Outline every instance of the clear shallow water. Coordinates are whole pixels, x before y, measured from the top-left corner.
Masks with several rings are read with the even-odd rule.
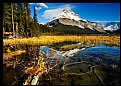
[[[103,44],[98,45],[100,46],[91,47],[85,50],[85,52],[88,51],[90,51],[90,53],[94,52],[103,53],[107,53],[111,55],[116,56],[114,55],[120,56],[120,48],[119,47],[111,46],[107,46]]]
[[[88,76],[89,75],[85,73],[85,75],[83,76],[79,76],[78,75],[76,76],[73,76],[75,81],[75,84],[88,85],[100,85],[100,83],[101,81],[102,85],[120,85],[120,77],[119,79],[120,75],[120,47],[111,46],[107,46],[103,44],[100,44],[100,45],[88,48],[87,48],[84,50],[79,51],[79,52],[72,57],[70,59],[71,62],[68,63],[74,62],[78,62],[79,60],[77,59],[82,59],[80,60],[85,62],[83,63],[74,65],[74,64],[67,67],[67,69],[71,69],[67,72],[76,73],[74,74],[80,74],[84,71],[89,71],[90,69],[90,67],[92,67],[96,66],[92,72],[88,74],[90,74],[91,78],[92,77],[95,77],[93,78],[92,79]],[[80,77],[84,77],[83,78],[81,81],[79,80],[82,79]],[[78,76],[80,78],[80,79],[79,79],[76,77]],[[81,69],[81,72],[79,72],[77,71],[80,71]],[[95,78],[96,77],[94,76],[98,77],[99,78]],[[91,74],[94,73],[95,75]],[[100,82],[98,82],[99,79]],[[81,82],[79,83],[78,83],[79,81]]]
[[[85,74],[81,76],[75,75],[74,76],[70,74],[70,76],[63,75],[59,75],[58,77],[58,72],[55,71],[55,70],[52,72],[50,72],[50,76],[55,78],[56,82],[51,82],[51,83],[47,81],[48,82],[44,84],[52,84],[54,85],[59,84],[57,85],[65,84],[70,85],[71,82],[73,82],[68,80],[73,80],[74,84],[77,85],[99,85],[101,84],[96,76],[96,75],[101,78],[102,78],[104,83],[107,84],[116,84],[118,80],[118,84],[120,81],[119,77],[120,75],[120,47],[111,46],[107,46],[103,44],[100,44],[100,45],[88,48],[84,49],[86,50],[81,50],[76,54],[72,57],[61,59],[62,55],[57,51],[54,50],[53,54],[50,58],[46,59],[47,63],[50,63],[47,65],[51,65],[52,69],[55,65],[55,64],[59,63],[56,68],[59,69],[60,65],[63,64],[64,61],[66,65],[71,63],[84,61],[86,61],[79,64],[74,64],[66,66],[65,67],[66,71],[65,71],[61,74],[67,73],[65,72],[79,74],[83,73]],[[12,78],[14,78],[14,75],[19,77],[19,75],[22,75],[18,73],[21,71],[16,72],[11,66],[11,69],[10,71],[9,68],[4,67],[6,68],[3,69],[7,71],[5,72],[4,73],[4,77],[7,78],[3,80],[5,80],[4,83],[6,83],[11,79],[13,79],[11,82],[10,82],[8,83],[12,83],[14,81],[16,81]],[[85,73],[89,71],[90,71],[90,67],[96,66],[94,65],[99,65],[94,69],[97,71],[95,76],[94,74],[94,71],[90,72],[88,76],[88,74]],[[43,51],[45,53],[50,52],[50,48],[46,46],[42,48],[37,48]],[[116,64],[113,66],[117,65],[115,69],[112,69],[112,64]],[[66,79],[62,81],[64,82],[60,82],[61,77],[62,78],[64,79]],[[11,75],[12,76],[8,78],[7,73]],[[17,70],[19,70],[18,66],[17,65],[15,69],[18,68]],[[21,56],[21,59],[26,58],[22,56]],[[47,54],[43,55],[46,56],[46,55]],[[107,63],[106,64],[106,65],[103,64]],[[11,72],[11,71],[12,70],[14,71]],[[47,77],[49,75],[48,73]],[[26,59],[25,62],[27,61]],[[29,56],[25,56],[27,57]],[[13,74],[11,73],[15,73]],[[65,77],[62,77],[63,76]],[[22,85],[22,82],[21,83]]]
[[[112,46],[107,46],[103,44],[100,44],[100,45],[88,48],[84,49],[86,50],[82,50],[78,53],[83,54],[89,55],[88,54],[94,57],[95,57],[97,55],[98,56],[100,54],[105,54],[105,56],[109,56],[107,57],[112,56],[109,58],[115,57],[119,59],[120,59],[120,47]],[[46,46],[39,49],[41,50],[46,54],[48,51],[49,53],[51,49],[48,47]],[[95,55],[95,56],[94,56],[94,55]]]
[[[81,50],[76,54],[72,57],[67,59],[68,63],[71,59],[72,61],[71,62],[75,61],[79,61],[77,60],[80,59],[88,61],[89,58],[94,58],[92,59],[96,58],[95,59],[97,58],[101,60],[99,61],[104,61],[110,64],[115,63],[119,64],[120,62],[120,47],[112,46],[107,46],[103,44],[100,44],[100,45],[92,47],[87,48],[83,50]],[[54,50],[53,53],[52,52],[50,56],[51,49],[48,47],[46,46],[39,49],[42,50],[45,54],[44,55],[46,58],[47,54],[49,58],[54,58],[58,59],[59,58],[63,58],[61,53],[58,53],[59,51]],[[66,62],[66,59],[65,60]]]
[[[99,58],[103,60],[112,60],[120,62],[120,47],[111,46],[107,46],[103,44],[100,44],[100,45],[88,48],[87,48],[84,50],[79,51],[74,57],[85,58],[97,58],[95,57]]]
[[[96,54],[100,54],[107,53],[107,54],[112,56],[113,57],[114,56],[120,58],[120,48],[118,47],[112,46],[110,47],[103,44],[98,45],[100,46],[91,47],[84,50],[80,51],[80,53],[89,54],[93,54],[91,53]]]
[[[119,80],[120,74],[120,47],[111,46],[107,46],[103,44],[100,44],[100,45],[92,47],[87,48],[83,50],[81,50],[74,55],[75,56],[65,58],[62,62],[66,62],[65,63],[64,65],[68,65],[69,66],[64,66],[65,70],[62,74],[67,73],[69,74],[69,76],[65,76],[64,74],[64,81],[58,84],[66,83],[64,84],[69,84],[73,82],[73,84],[78,85],[119,85],[120,83],[120,78]],[[53,65],[51,66],[52,68],[55,64],[56,63],[52,62]],[[59,82],[58,79],[56,79],[57,81],[58,82]],[[54,60],[57,61],[57,59]],[[79,62],[81,63],[76,63]],[[53,74],[55,73],[50,73]],[[71,80],[73,81],[68,81]],[[92,71],[91,69],[92,67]],[[56,78],[58,77],[54,77]],[[55,82],[54,84],[56,84]]]

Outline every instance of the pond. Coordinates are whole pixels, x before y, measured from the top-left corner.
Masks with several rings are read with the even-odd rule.
[[[88,57],[86,58],[98,58],[103,60],[104,61],[111,60],[113,64],[113,62],[116,63],[114,62],[119,63],[120,63],[120,47],[112,46],[107,46],[103,44],[100,44],[100,45],[88,48],[77,53],[78,54],[74,56],[78,56],[82,58]]]
[[[19,85],[23,83],[27,77],[29,75],[24,74],[24,69],[25,69],[29,66],[35,65],[34,62],[34,55],[39,56],[40,50],[44,53],[43,55],[45,59],[45,65],[47,68],[51,68],[51,70],[49,70],[47,74],[43,74],[41,78],[39,78],[39,84],[37,85],[120,85],[120,47],[112,46],[107,46],[103,44],[99,44],[99,45],[87,48],[79,49],[75,49],[67,51],[64,52],[67,53],[72,53],[71,55],[67,57],[66,55],[64,58],[64,53],[61,51],[50,48],[46,46],[39,46],[29,47],[28,52],[27,54],[20,55],[18,60],[19,60],[17,65],[15,67],[3,65],[3,83],[6,85]],[[12,60],[10,60],[10,62],[15,61],[13,62],[17,61],[14,59]],[[30,51],[33,54],[31,55],[30,56]]]
[[[111,85],[115,84],[116,85],[120,84],[120,78],[119,80],[120,72],[120,47],[112,46],[107,46],[103,44],[100,44],[100,45],[88,48],[87,48],[84,50],[79,51],[79,52],[72,57],[70,58],[70,62],[75,62],[75,63],[79,61],[80,61],[79,58],[80,59],[85,62],[78,64],[74,64],[67,67],[68,71],[72,74],[73,78],[75,80],[74,84],[77,85],[101,85],[99,84],[106,85]],[[93,72],[90,72],[88,76],[87,72],[90,71],[90,67],[94,67]],[[81,75],[81,71],[82,72],[86,75],[85,76]],[[84,78],[81,81],[83,82],[79,82],[80,78]],[[94,78],[93,79],[90,77],[94,77]],[[77,73],[75,74],[72,73]],[[93,76],[97,76],[95,77]],[[93,73],[95,74],[92,74]]]
[[[61,76],[54,75],[53,75],[54,73],[52,72],[50,72],[50,75],[48,74],[50,76],[54,78],[58,82],[53,82],[50,84],[59,84],[64,85],[64,84],[68,85],[72,84],[79,85],[114,85],[112,84],[119,85],[120,83],[120,77],[119,79],[120,73],[120,48],[115,46],[107,46],[103,44],[100,44],[100,45],[83,49],[82,49],[72,56],[64,58],[63,59],[63,60],[60,59],[64,66],[63,66],[65,70],[62,72]],[[55,60],[54,58],[51,64],[51,68],[52,67],[57,64],[56,63],[58,56]],[[58,80],[57,77],[61,77]],[[66,51],[66,52],[70,53],[67,51]],[[93,68],[92,70],[90,69]],[[53,71],[55,72],[55,70]],[[53,76],[57,76],[55,77]],[[72,78],[72,82],[71,80]],[[61,81],[63,82],[60,82]]]

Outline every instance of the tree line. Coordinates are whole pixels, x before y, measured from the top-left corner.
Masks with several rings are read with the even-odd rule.
[[[13,36],[16,37],[27,37],[38,36],[40,35],[39,32],[40,34],[39,29],[39,24],[37,22],[37,17],[35,7],[34,8],[34,15],[32,19],[30,15],[31,11],[29,7],[29,4],[27,3],[3,3],[3,31],[8,32],[13,32]]]

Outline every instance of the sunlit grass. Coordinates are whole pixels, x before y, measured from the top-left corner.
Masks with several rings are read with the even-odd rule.
[[[110,45],[120,46],[120,36],[42,36],[38,38],[34,37],[30,38],[14,39],[3,39],[3,45],[5,46],[9,44],[10,45],[22,44],[33,45],[43,45],[57,43],[66,41],[77,42],[92,43],[97,43],[102,44],[100,43]]]

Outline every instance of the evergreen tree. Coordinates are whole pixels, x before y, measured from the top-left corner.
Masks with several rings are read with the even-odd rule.
[[[31,25],[32,19],[30,15],[31,9],[30,11],[29,4],[27,2],[27,37],[31,36],[31,31],[32,29],[30,23]]]
[[[30,12],[29,5],[28,3],[21,4],[23,3],[3,3],[3,31],[8,32],[13,32],[13,34],[15,37],[18,33],[20,36],[26,37],[31,36],[32,30],[32,25],[31,27],[32,21],[32,20],[30,16]]]
[[[3,3],[3,28],[5,32],[13,31],[12,28],[12,21],[10,20],[12,19],[11,15],[12,17],[11,12],[11,4],[9,3]]]
[[[12,3],[13,7],[13,17],[14,27],[13,25],[14,29],[13,31],[15,36],[15,37],[19,37],[17,36],[18,34],[18,25],[17,18],[18,20],[17,11],[17,3]]]
[[[24,8],[25,20],[24,32],[25,32],[24,36],[27,37],[28,37],[31,31],[30,32],[31,29],[30,24],[32,21],[31,22],[30,11],[29,4],[28,3],[24,3]]]
[[[24,9],[22,5],[22,3],[18,3],[17,6],[17,16],[18,28],[19,36],[24,36],[24,22],[25,24],[24,19]]]
[[[15,33],[14,24],[14,13],[13,9],[14,11],[13,7],[13,3],[11,3],[11,8],[12,20],[12,25],[13,33],[13,37],[15,37]]]
[[[37,19],[36,10],[34,5],[34,29],[35,27],[34,32],[34,36],[39,36],[40,35],[39,32],[39,27],[37,21],[38,23]]]

